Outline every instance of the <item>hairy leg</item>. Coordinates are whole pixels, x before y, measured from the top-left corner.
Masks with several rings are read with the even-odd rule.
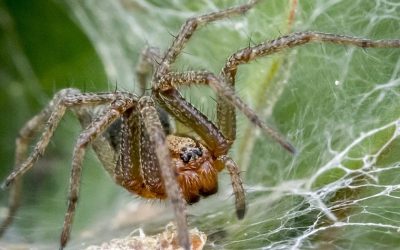
[[[220,162],[227,167],[231,177],[233,190],[235,195],[235,200],[236,212],[239,219],[243,218],[246,211],[245,193],[240,176],[240,172],[238,167],[234,161],[227,155],[227,149],[232,141],[228,141],[216,126],[210,121],[199,111],[189,103],[180,95],[176,89],[181,86],[188,86],[191,84],[204,84],[208,85],[215,90],[217,94],[223,97],[229,104],[234,106],[241,110],[254,124],[258,126],[280,143],[283,147],[291,152],[294,152],[294,147],[275,131],[262,122],[254,112],[235,94],[233,89],[226,85],[223,80],[208,72],[192,72],[174,73],[170,73],[165,76],[163,82],[159,85],[159,89],[154,89],[154,94],[162,105],[175,117],[191,127],[198,133]]]
[[[203,140],[207,147],[214,150],[214,154],[219,155],[226,154],[230,147],[233,142],[227,140],[221,132],[207,117],[188,102],[187,102],[175,88],[171,87],[165,91],[157,89],[153,90],[153,94],[156,99],[161,106],[170,114],[176,118],[176,119],[192,128]]]
[[[50,103],[43,110],[28,121],[20,131],[16,143],[15,163],[14,170],[2,185],[5,186],[9,186],[12,182],[13,184],[10,189],[8,210],[5,218],[0,225],[0,235],[2,235],[11,223],[20,203],[22,181],[20,177],[21,175],[32,167],[34,163],[43,153],[58,123],[62,116],[63,108],[57,108],[64,99],[67,99],[68,96],[72,98],[81,95],[80,91],[75,89],[65,89],[58,92]],[[42,135],[28,159],[26,158],[29,146],[32,141],[35,137],[35,135],[44,128]],[[62,113],[55,114],[55,110]],[[89,102],[87,100],[82,102]]]
[[[84,94],[75,89],[65,89],[58,92],[53,99],[43,111],[31,119],[23,128],[20,132],[20,136],[17,141],[16,164],[15,170],[7,177],[3,185],[8,186],[13,183],[18,187],[12,189],[10,208],[12,210],[18,203],[19,192],[17,192],[20,184],[19,179],[22,175],[32,168],[34,164],[43,154],[47,146],[67,108],[71,108],[79,115],[79,107],[98,105],[110,103],[112,111],[105,115],[102,119],[107,119],[111,115],[122,113],[126,110],[123,103],[128,101],[137,100],[137,98],[128,93],[117,92],[113,93],[97,93],[99,94],[87,93]],[[99,133],[103,131],[100,126],[102,120],[99,121],[95,119],[92,124],[96,126],[90,131],[91,126],[88,127],[78,141],[78,144],[74,151],[74,157],[69,200],[69,206],[65,221],[61,242],[61,246],[64,247],[69,236],[70,225],[68,222],[72,217],[77,198],[74,185],[77,185],[76,179],[79,174],[79,156],[83,154],[82,148],[86,146],[85,140],[93,141],[97,135],[92,131],[95,129],[100,129]],[[31,139],[34,135],[42,126],[43,131],[30,155],[25,159],[25,155]],[[86,122],[90,115],[87,113],[83,116],[79,117],[82,122]],[[9,215],[3,223],[4,227],[3,232],[6,226],[11,222]],[[12,215],[16,211],[8,213]],[[92,135],[88,137],[91,131]]]
[[[271,41],[267,41],[258,45],[242,49],[236,52],[228,58],[221,72],[222,77],[227,85],[234,89],[236,73],[238,65],[247,63],[257,58],[273,54],[285,49],[294,47],[313,42],[330,43],[341,45],[350,45],[365,48],[400,48],[400,40],[373,40],[348,36],[317,32],[298,32],[277,38]],[[227,101],[221,94],[217,99],[217,112],[218,126],[228,138],[234,138],[235,134],[235,121],[234,108],[228,103],[232,103],[231,101]],[[225,94],[230,96],[235,93],[226,88]]]
[[[115,143],[116,138],[115,137],[119,130],[119,126],[116,121],[115,124],[113,124],[104,132],[95,139],[91,144],[94,151],[101,163],[105,170],[112,176],[114,175],[114,171],[117,164],[118,156],[118,152]],[[104,110],[104,107],[90,106],[78,106],[71,109],[75,115],[76,115],[80,122],[82,129],[84,129],[89,126],[94,119],[100,115],[101,115]]]
[[[170,69],[170,65],[175,62],[176,58],[180,54],[190,38],[198,28],[209,23],[245,13],[255,5],[259,0],[251,0],[246,4],[233,7],[220,11],[214,12],[199,16],[188,19],[182,26],[178,34],[175,38],[172,44],[164,55],[164,56],[160,64],[156,69],[155,75],[153,81],[157,84]]]
[[[29,120],[19,132],[16,142],[15,160],[14,171],[18,170],[17,169],[23,162],[26,159],[29,145],[36,135],[43,127],[46,121],[49,117],[51,113],[49,106]],[[8,210],[6,215],[0,226],[0,236],[4,233],[13,220],[14,216],[19,208],[21,195],[22,183],[22,178],[16,178],[13,184],[10,189],[9,196]]]
[[[365,48],[400,48],[400,39],[386,40],[374,40],[349,36],[318,32],[308,32],[298,32],[283,36],[273,40],[269,41],[250,47],[239,50],[230,56],[227,60],[221,72],[221,74],[229,85],[234,84],[238,65],[247,63],[258,58],[273,54],[286,49],[291,48],[310,43],[329,43],[341,45],[347,45]]]
[[[246,212],[246,201],[245,192],[242,181],[240,177],[240,170],[236,163],[230,157],[226,155],[221,155],[217,160],[221,161],[226,167],[230,175],[232,182],[232,186],[235,198],[235,202],[236,212],[238,218],[241,219],[243,218]]]
[[[180,73],[170,72],[164,79],[166,80],[160,86],[161,89],[159,90],[162,95],[168,95],[174,88],[181,86],[195,84],[202,84],[209,85],[216,93],[219,96],[231,105],[239,109],[243,114],[247,116],[250,121],[261,129],[265,133],[277,142],[284,148],[294,154],[295,148],[286,139],[275,130],[263,122],[253,110],[237,96],[233,89],[225,83],[223,79],[209,72],[188,71]],[[172,113],[182,112],[178,110]],[[233,132],[228,134],[235,134],[235,130]],[[230,127],[230,129],[234,129],[234,127]],[[178,103],[174,104],[178,106]]]
[[[161,171],[161,175],[164,182],[164,187],[171,202],[174,209],[177,225],[179,241],[180,245],[186,249],[190,249],[190,245],[186,214],[186,203],[178,186],[174,171],[171,165],[171,160],[169,150],[166,144],[166,138],[154,103],[150,97],[144,96],[139,101],[139,108],[142,119],[151,144],[153,145],[159,165],[159,170],[153,170],[156,171]],[[143,172],[146,172],[145,168]]]
[[[158,48],[152,47],[148,47],[144,49],[143,49],[136,67],[136,75],[139,82],[140,87],[140,91],[139,95],[143,95],[149,86],[148,85],[148,79],[150,75],[153,71],[159,64],[161,60],[161,56],[160,55],[161,53]]]
[[[79,191],[82,168],[82,164],[87,146],[97,138],[101,134],[117,119],[127,110],[134,107],[137,102],[137,97],[129,93],[116,92],[114,95],[114,99],[106,109],[88,125],[86,129],[80,133],[76,144],[73,151],[72,166],[69,189],[68,196],[68,207],[65,215],[63,228],[60,240],[61,249],[63,249],[67,243],[69,239],[74,214],[79,195]]]
[[[48,117],[46,124],[44,127],[42,134],[28,158],[23,161],[20,166],[17,166],[15,170],[7,177],[3,185],[8,186],[17,178],[26,173],[43,154],[53,134],[65,112],[68,107],[88,105],[92,105],[108,103],[114,100],[116,94],[112,93],[88,94],[83,94],[74,89],[64,89],[57,93],[53,99],[44,110],[46,114],[44,117]],[[31,121],[37,118],[34,117]]]
[[[40,131],[51,112],[47,109],[44,110],[29,120],[19,132],[16,142],[15,160],[14,171],[18,170],[17,169],[23,162],[26,159],[29,145],[34,138],[36,134]],[[0,225],[0,238],[8,227],[11,224],[20,204],[22,184],[22,178],[16,178],[10,188],[9,196],[9,200],[7,213],[4,219]]]
[[[117,150],[118,158],[114,174],[114,178],[119,185],[130,191],[143,197],[155,198],[149,189],[146,185],[146,176],[142,169],[144,169],[147,162],[140,153],[145,152],[151,152],[150,148],[146,148],[151,143],[143,140],[142,131],[142,123],[140,120],[140,113],[135,109],[130,109],[122,115],[119,130],[120,143]],[[158,175],[158,168],[154,174]],[[158,162],[156,158],[154,162]],[[142,147],[146,147],[143,150]],[[159,183],[162,183],[161,179]]]

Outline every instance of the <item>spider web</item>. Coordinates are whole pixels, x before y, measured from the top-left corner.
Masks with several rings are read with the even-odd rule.
[[[400,192],[400,161],[400,119],[398,115],[400,87],[400,50],[388,49],[363,49],[322,44],[313,44],[294,49],[239,67],[236,89],[240,96],[263,117],[291,140],[298,150],[296,156],[289,155],[257,130],[242,115],[238,114],[238,138],[231,153],[242,169],[248,197],[249,208],[245,220],[239,221],[235,218],[231,187],[228,174],[221,174],[220,193],[204,200],[190,208],[190,227],[197,227],[208,235],[208,247],[221,249],[361,249],[396,248],[400,243]],[[238,49],[286,34],[288,30],[299,31],[311,30],[379,39],[388,38],[400,38],[400,3],[396,0],[374,0],[368,1],[324,0],[300,1],[292,24],[288,24],[288,17],[293,1],[264,0],[245,16],[235,17],[206,26],[196,33],[173,68],[177,70],[204,69],[218,73],[227,57]],[[131,0],[109,1],[60,1],[89,37],[103,64],[110,82],[117,82],[120,89],[135,90],[134,68],[141,50],[146,44],[166,49],[182,23],[189,17],[239,4],[244,1],[192,1],[182,0],[158,1]],[[194,91],[184,90],[186,96],[211,118],[215,117],[214,106],[210,103],[213,93],[197,86]],[[138,225],[151,232],[155,228],[162,228],[171,217],[151,219]],[[132,198],[124,195],[117,204],[121,204]],[[116,211],[106,212],[107,217],[115,217]]]

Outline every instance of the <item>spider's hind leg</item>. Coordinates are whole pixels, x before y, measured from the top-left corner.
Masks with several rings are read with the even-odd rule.
[[[233,88],[225,83],[223,78],[206,71],[189,71],[185,72],[172,72],[165,76],[163,81],[155,91],[161,103],[165,103],[170,112],[187,124],[191,124],[195,115],[191,114],[192,118],[184,114],[183,110],[186,109],[186,112],[192,113],[193,107],[184,100],[175,89],[182,86],[189,86],[195,84],[207,85],[213,89],[218,96],[224,101],[217,104],[224,109],[217,109],[218,125],[225,124],[222,129],[209,125],[193,124],[196,132],[205,140],[209,147],[217,151],[218,155],[224,154],[218,149],[223,141],[231,143],[235,140],[236,134],[236,119],[235,108],[239,109],[249,120],[283,147],[290,152],[294,153],[295,149],[285,137],[265,123],[259,117],[235,92]],[[196,117],[206,123],[212,123],[202,114],[196,114]],[[222,141],[218,143],[214,142],[223,136]],[[179,109],[173,106],[181,106]],[[227,151],[228,147],[224,150]],[[185,108],[182,106],[188,106]]]
[[[45,122],[48,118],[50,114],[51,106],[51,102],[48,107],[43,110],[28,121],[20,131],[15,143],[16,147],[15,154],[15,164],[14,171],[16,171],[18,166],[24,161],[27,156],[27,153],[29,145],[35,136],[38,132],[43,126]],[[10,188],[9,195],[9,199],[7,213],[0,225],[0,238],[12,222],[15,215],[18,209],[20,204],[22,184],[22,180],[20,178],[16,178]]]
[[[9,178],[14,175],[18,172],[21,165],[26,159],[29,146],[32,141],[35,137],[43,128],[46,122],[50,117],[57,104],[64,96],[80,94],[80,91],[76,89],[63,89],[56,94],[51,102],[41,112],[30,119],[20,130],[17,138],[15,144],[16,145],[14,170],[7,179],[9,182],[13,181],[13,185],[10,187],[9,196],[9,200],[7,213],[0,225],[0,236],[3,235],[6,230],[12,222],[20,204],[21,192],[22,186],[22,182],[21,178],[15,177]],[[6,180],[3,186],[9,185]],[[42,147],[46,148],[46,145],[42,145]],[[42,152],[44,150],[37,150]]]
[[[129,109],[134,107],[137,102],[137,97],[129,93],[121,92],[109,93],[113,98],[110,104],[104,109],[102,113],[93,120],[80,134],[76,143],[73,151],[72,166],[69,189],[68,196],[68,207],[65,215],[63,228],[60,241],[61,249],[65,246],[69,239],[72,224],[76,206],[78,200],[81,174],[82,170],[82,164],[87,146],[98,138],[108,127],[125,113]]]
[[[7,187],[12,184],[11,191],[9,209],[7,216],[1,225],[1,231],[3,232],[11,222],[17,208],[19,201],[20,177],[32,168],[35,163],[43,154],[66,110],[70,108],[78,110],[84,106],[92,107],[112,102],[116,102],[115,106],[121,109],[121,105],[116,99],[121,94],[115,93],[98,93],[100,94],[83,93],[75,89],[65,89],[58,92],[47,106],[39,114],[35,116],[21,129],[20,134],[16,144],[16,164],[14,170],[6,179],[3,186]],[[40,129],[43,131],[41,134],[28,158],[25,158],[28,146]],[[79,117],[87,119],[87,117]]]
[[[65,89],[58,92],[53,99],[43,111],[31,119],[22,129],[20,138],[24,139],[16,146],[21,150],[27,146],[35,132],[37,130],[43,126],[43,131],[34,148],[27,159],[16,159],[21,161],[20,165],[16,165],[15,169],[6,179],[3,185],[7,187],[17,178],[21,176],[29,170],[31,169],[34,164],[43,154],[54,133],[54,132],[62,118],[68,108],[87,105],[98,105],[108,103],[114,100],[116,94],[112,93],[103,93],[99,94],[81,93],[75,89]]]

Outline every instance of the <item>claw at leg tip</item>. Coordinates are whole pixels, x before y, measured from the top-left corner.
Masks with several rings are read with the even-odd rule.
[[[283,145],[284,148],[292,154],[295,155],[297,154],[297,150],[292,144],[288,143],[284,144],[286,145]]]
[[[243,208],[237,209],[236,212],[237,218],[240,220],[244,218],[246,212],[246,208],[245,207]]]

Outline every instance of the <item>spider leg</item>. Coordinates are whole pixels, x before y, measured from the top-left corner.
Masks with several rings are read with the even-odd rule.
[[[27,128],[26,132],[30,132],[32,125],[32,129],[36,128],[35,122],[40,122],[48,118],[42,134],[28,158],[23,161],[20,166],[16,166],[15,170],[8,176],[3,184],[4,188],[8,186],[17,178],[26,173],[43,154],[53,134],[65,112],[68,107],[83,105],[92,105],[105,103],[113,101],[115,98],[115,93],[107,93],[93,94],[87,93],[83,94],[75,89],[65,89],[58,92],[49,104],[41,113],[30,120],[23,130]],[[25,146],[27,145],[21,144]]]
[[[3,220],[0,225],[0,237],[3,235],[13,221],[14,217],[18,210],[20,205],[21,199],[22,180],[19,178],[14,179],[14,183],[10,189],[8,201],[7,211],[5,216]]]
[[[94,140],[102,133],[117,119],[128,109],[133,107],[137,102],[137,97],[129,93],[117,92],[113,94],[113,100],[108,108],[104,110],[102,114],[96,118],[89,124],[87,128],[80,133],[73,151],[72,166],[68,196],[68,207],[65,215],[63,228],[60,240],[61,249],[64,248],[69,238],[76,206],[78,200],[80,181],[82,169],[82,164],[86,148]]]
[[[180,121],[191,126],[200,136],[204,140],[208,147],[212,149],[218,161],[221,161],[227,168],[231,176],[232,184],[235,196],[235,200],[236,212],[239,219],[243,218],[246,210],[245,193],[242,182],[240,178],[240,172],[238,167],[234,161],[227,155],[227,151],[233,140],[226,139],[219,129],[200,112],[183,98],[179,93],[176,88],[180,86],[195,84],[207,84],[216,91],[216,93],[224,98],[231,104],[235,106],[245,114],[250,120],[282,145],[286,149],[291,152],[295,151],[293,146],[274,130],[261,121],[259,117],[238,97],[230,87],[225,84],[222,80],[211,73],[207,72],[199,72],[192,71],[180,73],[170,73],[164,77],[164,81],[159,85],[159,89],[154,88],[153,94],[165,108]]]
[[[222,98],[226,101],[240,110],[243,114],[247,116],[250,121],[260,128],[273,139],[277,142],[284,148],[290,152],[295,154],[295,148],[286,139],[275,130],[270,127],[262,121],[254,111],[244,102],[237,96],[233,89],[226,84],[222,79],[209,72],[187,71],[189,72],[177,73],[173,72],[169,73],[167,77],[165,77],[166,81],[160,86],[162,91],[166,93],[171,89],[180,86],[184,85],[197,84],[204,84],[208,85]],[[228,134],[230,136],[235,133],[233,132]],[[230,127],[231,131],[235,127]],[[227,138],[230,140],[232,138]]]
[[[331,43],[343,45],[351,45],[366,48],[391,48],[400,47],[400,40],[373,40],[348,36],[317,32],[298,32],[283,36],[274,40],[265,42],[255,46],[242,49],[231,55],[227,60],[221,72],[226,84],[234,88],[237,69],[238,65],[247,63],[250,61],[260,57],[276,53],[284,49],[298,46],[312,42]],[[234,138],[235,134],[235,118],[233,106],[227,104],[227,100],[222,96],[218,96],[217,101],[217,114],[218,126],[228,138]],[[227,89],[225,93],[229,95],[234,94],[233,92]],[[249,110],[247,107],[243,109]]]
[[[238,65],[247,63],[257,58],[273,54],[288,48],[291,48],[309,43],[331,43],[341,45],[349,45],[364,48],[400,48],[400,39],[386,40],[375,40],[360,38],[349,36],[318,32],[308,31],[310,32],[298,32],[283,36],[273,40],[269,41],[250,47],[239,50],[230,56],[227,60],[221,72],[221,74],[229,85],[233,85],[234,83]]]
[[[19,138],[17,139],[16,164],[13,172],[5,179],[3,186],[6,187],[12,184],[9,207],[9,211],[1,226],[1,231],[3,232],[11,222],[19,202],[20,177],[30,169],[32,168],[34,164],[43,154],[52,136],[67,108],[70,108],[80,110],[76,107],[89,106],[108,103],[115,99],[115,93],[83,94],[75,89],[65,89],[58,92],[50,103],[39,114],[35,116],[21,129]],[[27,159],[25,157],[29,143],[34,137],[37,131],[43,129],[42,133],[33,150]]]
[[[178,186],[174,170],[171,166],[171,160],[169,150],[166,143],[165,133],[164,132],[154,103],[150,97],[144,96],[139,101],[139,109],[147,134],[156,154],[160,168],[151,171],[161,171],[161,175],[164,182],[164,189],[165,189],[174,209],[177,225],[179,241],[180,245],[185,249],[190,249],[190,244],[187,225],[186,210],[186,205],[181,192]],[[147,170],[142,171],[146,172]]]
[[[156,82],[162,78],[169,70],[170,66],[176,59],[183,49],[187,42],[197,29],[198,28],[209,23],[236,15],[244,14],[256,4],[259,0],[251,0],[246,4],[233,7],[220,11],[214,12],[199,16],[188,19],[182,26],[178,34],[173,41],[172,45],[168,49],[155,73]]]
[[[161,60],[161,53],[159,49],[155,47],[146,47],[142,52],[140,56],[138,64],[136,68],[136,75],[139,82],[140,88],[140,96],[144,95],[150,86],[147,85],[148,78],[155,68],[157,68]],[[160,119],[166,134],[170,134],[172,130],[171,123],[169,119],[168,113],[167,113],[161,108],[157,106],[157,110],[159,114]]]
[[[118,122],[116,122],[113,124],[104,132],[100,135],[93,141],[91,143],[92,148],[100,161],[105,170],[112,176],[114,175],[115,166],[117,165],[118,153],[118,149],[115,144],[115,136],[119,131]],[[94,119],[103,114],[100,112],[104,112],[104,109],[91,106],[78,106],[72,108],[74,114],[76,115],[80,122],[82,129],[85,129]]]
[[[140,91],[139,95],[143,95],[145,93],[147,86],[148,81],[148,77],[152,72],[158,65],[158,64],[161,60],[161,56],[160,55],[161,53],[158,48],[154,47],[148,47],[144,49],[143,49],[136,67],[136,75],[139,82],[140,87]]]
[[[143,178],[141,174],[141,157],[140,152],[141,138],[139,115],[138,110],[130,109],[125,112],[121,118],[120,137],[120,146],[118,150],[119,154],[117,164],[115,169],[114,176],[118,183],[128,190],[143,196],[142,192],[146,192],[148,190],[143,186],[145,186]]]
[[[0,226],[0,235],[2,235],[11,223],[19,207],[21,195],[22,181],[19,177],[29,170],[37,160],[43,153],[56,127],[64,112],[64,108],[60,106],[63,101],[68,102],[67,98],[77,98],[81,93],[75,89],[65,89],[58,92],[50,103],[38,114],[29,120],[20,131],[16,143],[15,164],[13,172],[9,175],[3,185],[5,187],[13,183],[10,189],[9,201],[7,214],[6,215]],[[38,131],[42,130],[46,121],[48,122],[43,133],[30,156],[26,159],[29,144],[34,138]],[[98,97],[93,100],[88,100],[91,98],[85,95],[81,101],[83,103],[90,103],[97,100]]]
[[[153,89],[153,95],[158,102],[166,111],[174,116],[179,121],[193,128],[193,129],[204,141],[208,148],[213,149],[215,155],[219,156],[220,155],[226,154],[233,142],[226,139],[219,129],[203,114],[182,97],[178,90],[168,84],[168,88],[164,88],[164,82],[159,89]]]
[[[28,151],[28,147],[30,143],[39,130],[43,127],[44,122],[47,120],[50,113],[49,107],[47,107],[28,121],[20,131],[15,143],[16,145],[15,160],[14,171],[16,171],[18,166],[23,162],[26,157]],[[21,196],[22,182],[21,178],[16,178],[13,184],[10,189],[9,193],[9,200],[7,213],[4,219],[0,225],[0,237],[4,233],[13,220],[14,216],[19,208]]]

